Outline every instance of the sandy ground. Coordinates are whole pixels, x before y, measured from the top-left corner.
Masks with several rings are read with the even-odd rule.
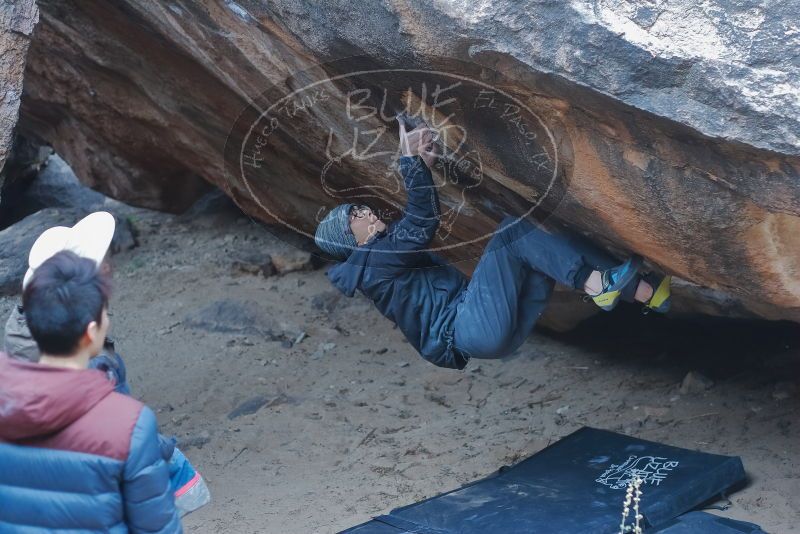
[[[129,379],[135,394],[157,411],[163,433],[176,435],[211,487],[214,503],[184,519],[186,531],[202,533],[333,533],[395,508],[457,487],[528,456],[586,424],[679,446],[741,456],[750,478],[747,486],[734,494],[726,516],[760,523],[770,533],[800,532],[799,404],[800,336],[793,329],[706,325],[699,328],[639,316],[638,310],[616,310],[566,338],[535,333],[520,351],[505,361],[473,361],[464,372],[439,369],[420,359],[398,331],[363,299],[338,298],[320,270],[268,277],[246,273],[231,265],[242,257],[289,254],[294,250],[251,221],[230,214],[188,220],[143,211],[133,216],[141,246],[116,256],[112,335],[129,366]],[[707,390],[682,395],[678,387],[688,371],[701,371],[716,382]],[[229,418],[231,411],[247,403],[260,407],[255,413]],[[15,301],[3,298],[0,309],[5,315]],[[306,337],[290,347],[302,331]]]

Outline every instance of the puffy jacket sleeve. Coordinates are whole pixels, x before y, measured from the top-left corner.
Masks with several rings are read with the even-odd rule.
[[[129,455],[125,468],[122,488],[127,526],[132,533],[153,533],[164,534],[181,533],[182,529],[174,501],[174,496],[170,485],[169,470],[162,453],[158,438],[156,418],[153,412],[147,407],[143,407],[133,431]]]
[[[420,250],[428,246],[432,240],[439,225],[440,209],[437,189],[434,184],[431,172],[420,156],[405,156],[400,158],[399,165],[408,197],[406,210],[403,217],[394,227],[394,240],[397,247],[406,250]]]

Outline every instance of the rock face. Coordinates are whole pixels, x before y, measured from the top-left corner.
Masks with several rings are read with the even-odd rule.
[[[30,184],[36,180],[52,153],[52,149],[19,135],[15,135],[11,152],[10,152],[0,175],[0,229],[5,228],[20,219],[19,213],[20,197],[24,195]],[[76,177],[75,181],[79,183]]]
[[[444,253],[468,271],[495,224],[505,215],[531,215],[588,236],[616,254],[639,252],[652,264],[680,278],[675,310],[800,321],[800,71],[795,54],[800,42],[793,1],[779,5],[757,0],[711,0],[705,3],[604,0],[553,2],[506,0],[445,0],[438,2],[248,0],[90,3],[65,0],[40,2],[41,17],[28,58],[20,128],[52,143],[85,183],[128,203],[179,211],[203,193],[206,181],[220,186],[249,214],[310,234],[319,215],[343,198],[376,205],[396,215],[404,196],[390,167],[397,145],[392,116],[405,106],[424,112],[430,123],[454,127],[442,142],[459,172],[437,169],[447,219],[437,242]]]
[[[17,122],[26,56],[34,27],[38,20],[38,11],[35,0],[1,0],[0,5],[0,96],[0,145],[0,171],[1,171],[12,147],[14,127]],[[2,186],[2,178],[0,178],[0,186]]]
[[[10,222],[14,222],[43,209],[52,207],[59,208],[80,208],[87,212],[103,209],[107,199],[104,195],[82,185],[67,164],[58,155],[50,155],[46,160],[43,167],[25,186],[24,190],[13,196],[5,207],[4,216],[8,213]]]

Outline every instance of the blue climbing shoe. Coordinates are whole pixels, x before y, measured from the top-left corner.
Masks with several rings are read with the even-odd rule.
[[[643,275],[642,279],[653,288],[653,293],[650,299],[644,303],[643,312],[648,313],[652,310],[661,313],[665,313],[670,309],[671,301],[671,293],[670,289],[671,281],[671,276],[667,275],[663,277],[651,272]]]
[[[599,307],[605,311],[610,311],[614,309],[618,303],[624,290],[631,284],[638,281],[638,270],[642,262],[641,257],[634,255],[624,263],[616,267],[601,272],[602,286],[602,291],[596,295],[589,295],[592,299]]]

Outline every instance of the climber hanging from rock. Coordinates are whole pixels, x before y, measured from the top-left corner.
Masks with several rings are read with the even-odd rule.
[[[643,303],[645,309],[666,313],[670,304],[670,277],[653,273],[639,274],[641,259],[635,256],[616,266],[610,258],[604,266],[589,259],[598,257],[575,240],[548,231],[523,219],[507,218],[502,221],[483,253],[470,280],[455,268],[427,250],[439,224],[439,202],[431,171],[438,156],[432,130],[423,124],[409,131],[401,118],[399,167],[409,197],[403,219],[390,225],[380,220],[368,206],[342,204],[331,210],[318,226],[315,236],[316,245],[340,262],[326,273],[333,284],[350,298],[358,290],[373,301],[383,315],[396,323],[408,340],[423,357],[437,366],[462,369],[471,358],[501,358],[514,352],[525,340],[545,308],[556,282],[584,292],[602,309],[610,311],[622,300]]]

